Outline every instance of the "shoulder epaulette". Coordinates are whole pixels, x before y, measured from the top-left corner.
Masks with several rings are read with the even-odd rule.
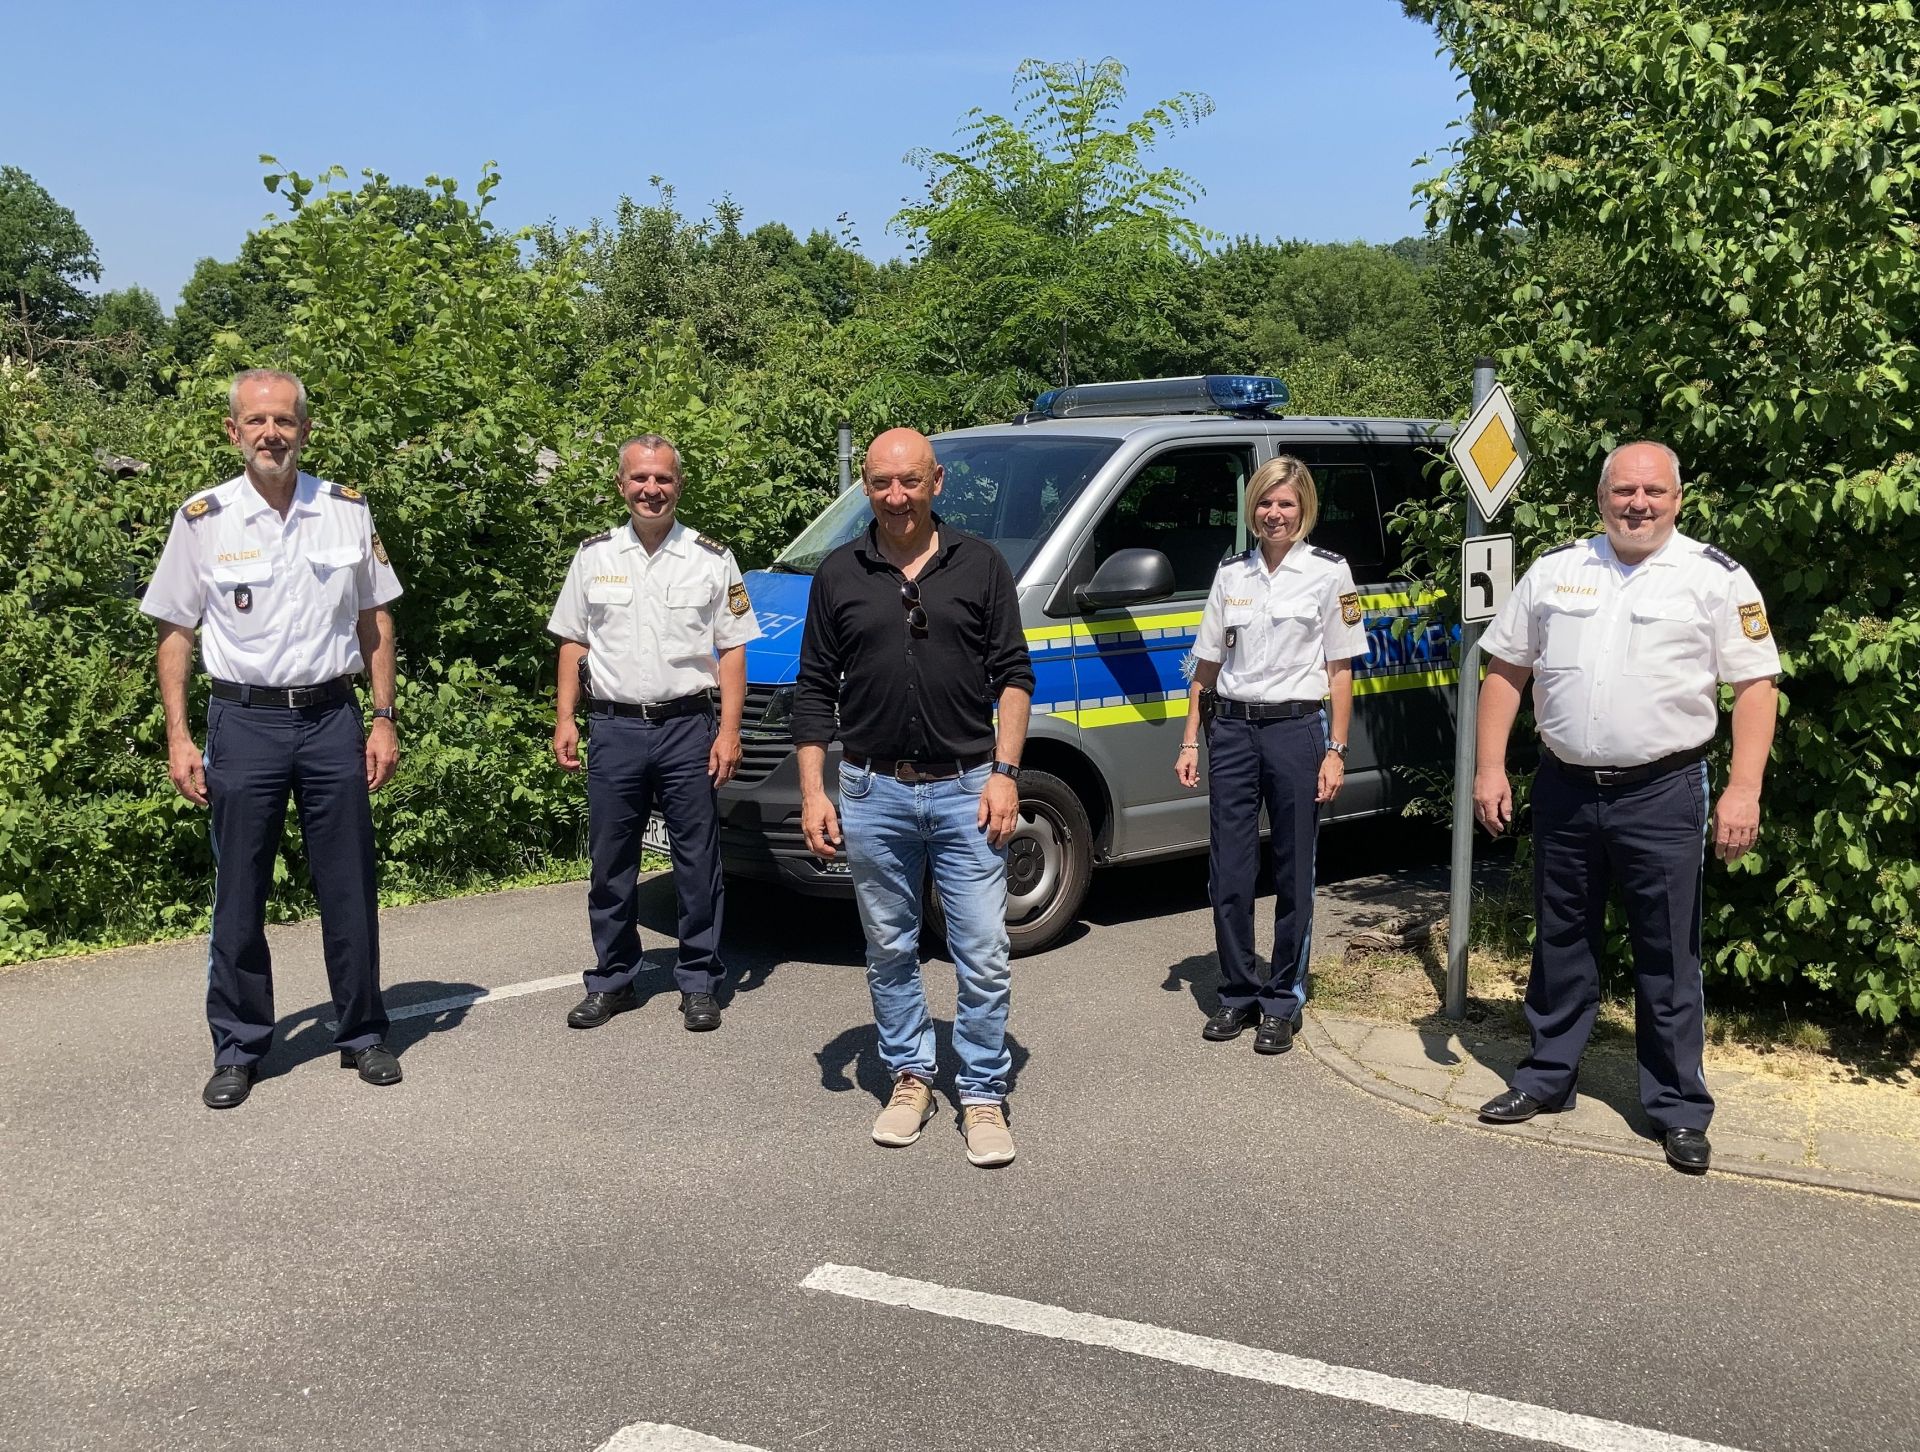
[[[1731,572],[1736,571],[1740,568],[1737,562],[1723,551],[1712,545],[1704,545],[1702,551],[1703,555]]]
[[[222,506],[216,494],[210,491],[192,498],[182,506],[182,514],[190,521],[197,521],[220,511]]]
[[[329,493],[333,496],[347,501],[365,505],[364,495],[359,491],[349,486],[334,484],[329,487]]]
[[[1333,562],[1344,562],[1344,557],[1338,553],[1321,547],[1311,547],[1312,555]]]
[[[727,546],[702,534],[696,536],[696,543],[703,548],[718,555],[724,555],[727,551]]]
[[[1581,541],[1573,540],[1550,548],[1542,552],[1541,558],[1574,549]]]
[[[607,530],[589,537],[581,541],[578,548],[583,550],[591,546],[612,539],[613,531]]]

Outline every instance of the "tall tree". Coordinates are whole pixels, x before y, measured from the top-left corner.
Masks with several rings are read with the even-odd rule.
[[[13,166],[0,167],[0,303],[11,325],[7,335],[30,357],[45,340],[69,337],[84,331],[92,309],[92,300],[80,287],[84,281],[99,281],[101,270],[93,242],[72,211],[59,203],[24,170]]]
[[[977,333],[996,362],[1068,383],[1096,340],[1150,316],[1178,278],[1181,260],[1198,252],[1210,235],[1185,214],[1201,187],[1182,170],[1150,167],[1147,155],[1168,131],[1197,124],[1214,106],[1205,95],[1186,91],[1148,108],[1132,122],[1117,120],[1126,95],[1125,67],[1111,57],[1092,65],[1025,60],[1016,72],[1014,116],[971,110],[954,150],[917,149],[906,158],[926,175],[925,198],[902,209],[892,221],[921,259],[922,297],[938,296],[940,324]]]

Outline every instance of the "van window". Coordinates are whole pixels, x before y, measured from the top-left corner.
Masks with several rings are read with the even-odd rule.
[[[1319,518],[1311,537],[1312,544],[1344,555],[1356,580],[1378,579],[1384,575],[1385,547],[1383,526],[1373,469],[1365,462],[1310,465],[1319,495]]]
[[[942,520],[998,545],[1016,576],[1065,510],[1118,447],[1118,439],[1079,435],[1052,437],[1021,431],[965,437],[936,436],[932,441],[945,475],[933,509]],[[863,490],[857,486],[838,497],[777,557],[775,569],[811,574],[830,551],[864,531],[873,515]]]
[[[1173,567],[1176,595],[1206,595],[1221,561],[1234,550],[1239,509],[1252,465],[1252,446],[1210,445],[1168,450],[1151,458],[1142,466],[1095,530],[1093,569],[1120,549],[1149,548],[1164,553]]]

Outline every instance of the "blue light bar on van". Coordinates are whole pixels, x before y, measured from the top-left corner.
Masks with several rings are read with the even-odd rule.
[[[1033,413],[1060,419],[1066,418],[1221,412],[1260,414],[1285,406],[1290,396],[1286,384],[1277,377],[1254,375],[1205,375],[1181,378],[1139,380],[1070,386],[1042,393],[1034,402]]]

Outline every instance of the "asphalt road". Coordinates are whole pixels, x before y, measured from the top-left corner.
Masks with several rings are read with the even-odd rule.
[[[964,1160],[950,1102],[917,1146],[886,1152],[866,1138],[885,1080],[876,1060],[852,911],[736,886],[727,927],[738,984],[724,1029],[699,1037],[681,1030],[658,931],[646,935],[657,997],[597,1032],[567,1030],[568,986],[395,1021],[407,1082],[379,1091],[335,1067],[315,927],[275,930],[284,1038],[246,1106],[213,1114],[197,1100],[210,1060],[200,1006],[205,947],[191,942],[0,974],[5,1195],[0,1200],[0,1446],[38,1448],[530,1448],[593,1452],[630,1423],[667,1423],[764,1449],[1495,1449],[1539,1443],[1215,1372],[801,1287],[816,1266],[838,1264],[1086,1312],[1742,1448],[1908,1452],[1920,1439],[1913,1305],[1920,1304],[1920,1213],[1882,1202],[1665,1169],[1431,1124],[1340,1084],[1302,1051],[1274,1061],[1199,1039],[1212,974],[1202,865],[1108,874],[1076,939],[1015,969],[1015,1165],[982,1172]],[[394,911],[383,918],[391,1008],[575,972],[589,956],[580,884]],[[952,975],[936,962],[928,973],[937,1016],[951,1018]],[[671,922],[670,882],[646,886],[648,919]],[[1366,853],[1336,844],[1324,863],[1337,877]]]

